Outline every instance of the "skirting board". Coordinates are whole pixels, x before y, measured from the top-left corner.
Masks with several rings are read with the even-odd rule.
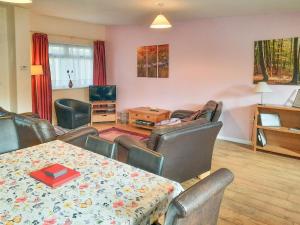
[[[241,144],[250,145],[252,145],[252,142],[250,140],[235,138],[222,136],[218,136],[217,139],[222,140],[233,142]]]

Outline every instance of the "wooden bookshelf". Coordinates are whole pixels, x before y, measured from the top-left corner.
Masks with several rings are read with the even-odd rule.
[[[91,123],[106,122],[113,122],[117,123],[117,117],[116,102],[112,101],[94,101],[96,102],[91,102],[92,108]]]
[[[277,153],[296,157],[300,157],[300,130],[291,130],[291,128],[300,128],[300,108],[289,107],[285,106],[269,105],[257,105],[256,108],[254,120],[253,135],[253,151],[259,150],[268,151]],[[278,114],[280,118],[281,123],[281,127],[271,127],[261,126],[259,118],[260,113],[267,113]],[[258,129],[262,129],[266,138],[267,143],[265,146],[261,146],[258,142],[257,133],[258,135]]]

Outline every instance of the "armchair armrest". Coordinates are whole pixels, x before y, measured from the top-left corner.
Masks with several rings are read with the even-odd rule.
[[[91,105],[90,103],[82,102],[78,102],[76,105],[75,110],[76,110],[82,113],[90,114],[91,112]]]
[[[129,151],[130,148],[135,147],[139,147],[144,148],[146,147],[146,143],[141,141],[139,141],[135,139],[130,136],[126,135],[122,135],[118,137],[114,140],[118,145],[119,146],[120,146]]]
[[[19,114],[20,115],[28,117],[40,119],[40,116],[36,113],[30,112],[27,112]]]
[[[99,136],[99,134],[98,130],[92,127],[85,127],[75,130],[71,131],[63,135],[58,136],[57,139],[74,145],[82,148],[85,146],[86,140],[89,135],[94,136]]]
[[[188,110],[178,110],[174,111],[171,115],[170,118],[177,118],[182,119],[186,118],[190,116],[194,113],[194,111]]]

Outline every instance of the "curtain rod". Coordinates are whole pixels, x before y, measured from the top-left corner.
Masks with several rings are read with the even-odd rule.
[[[68,38],[73,39],[78,39],[92,41],[99,40],[97,39],[84,38],[80,37],[72,36],[57,34],[47,33],[39,31],[32,31],[32,30],[29,32],[34,33],[43,33],[48,35],[49,36],[55,36]]]

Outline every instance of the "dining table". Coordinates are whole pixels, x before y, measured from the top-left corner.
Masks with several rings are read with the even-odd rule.
[[[147,225],[157,221],[159,217],[165,214],[171,201],[184,190],[179,183],[118,161],[114,160],[84,149],[61,141],[56,140],[50,142],[0,155],[0,224],[7,225],[29,224],[34,225],[90,225]],[[31,172],[56,163],[60,164],[80,172],[80,176],[56,188],[52,188],[29,176]]]

